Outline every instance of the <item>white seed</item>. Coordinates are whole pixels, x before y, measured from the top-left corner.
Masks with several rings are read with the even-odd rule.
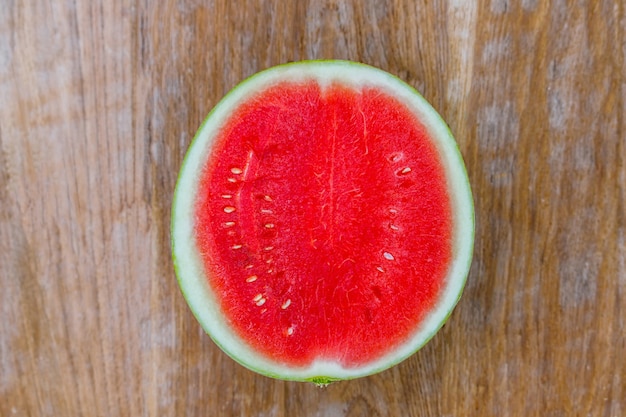
[[[268,201],[273,201],[271,197],[269,195],[265,195],[264,198],[264,200],[270,202]]]
[[[273,250],[273,246],[268,246],[264,248],[265,251],[269,251]]]
[[[222,198],[227,199],[231,199],[232,197],[232,195],[228,194],[225,194],[221,195]]]
[[[288,299],[281,305],[281,309],[286,309],[290,306],[291,302],[291,301],[292,300]]]
[[[388,260],[393,260],[395,259],[393,255],[392,254],[388,252],[384,252],[383,255],[384,258]]]
[[[393,163],[398,161],[402,158],[402,154],[400,153],[394,153],[389,156],[389,161]]]
[[[256,295],[253,299],[253,300],[255,303],[262,299],[263,297],[264,296],[260,293]]]
[[[242,247],[242,245],[240,244],[236,244],[232,246],[232,249],[241,249]]]
[[[233,221],[229,221],[222,224],[224,225],[222,226],[227,227],[225,228],[231,227],[235,225],[235,222]]]
[[[289,327],[286,332],[288,336],[290,336],[294,333],[294,329],[293,327]]]
[[[235,207],[231,206],[227,206],[225,207],[224,207],[223,211],[226,213],[231,213],[235,211],[236,210]]]
[[[382,273],[386,272],[384,270],[384,269],[380,266],[379,265],[376,269]]]
[[[406,174],[410,172],[411,172],[411,168],[410,167],[406,167],[399,172],[402,174]]]
[[[257,307],[258,306],[263,306],[261,305],[265,304],[266,300],[265,298],[262,298],[260,299],[256,302]]]
[[[246,280],[246,282],[250,283],[256,281],[258,277],[256,276],[258,275],[253,275],[249,276]]]
[[[231,177],[230,176],[227,180],[229,181],[227,182],[235,183],[236,181],[236,179]]]
[[[253,264],[249,264],[245,266],[245,269],[249,269],[253,268]]]
[[[273,214],[273,211],[269,209],[261,209],[260,212],[264,214]]]
[[[398,212],[396,209],[392,208],[388,210],[390,211],[389,212],[393,214],[397,214]]]
[[[268,223],[264,225],[265,228],[270,229],[274,228],[276,226],[272,223]]]
[[[398,231],[399,229],[399,227],[393,224],[390,224],[390,228],[395,231]]]
[[[242,173],[243,172],[242,169],[241,169],[237,167],[232,167],[230,171],[234,174],[237,175]]]

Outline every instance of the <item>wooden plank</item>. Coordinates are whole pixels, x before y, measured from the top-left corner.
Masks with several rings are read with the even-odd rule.
[[[572,415],[623,416],[626,412],[625,312],[626,280],[626,112],[626,10],[622,1],[407,1],[237,1],[165,0],[158,2],[124,0],[61,2],[27,0],[4,2],[0,15],[0,315],[0,415],[255,415],[568,416]],[[362,61],[388,70],[418,88],[449,122],[465,158],[476,202],[477,236],[474,261],[465,294],[447,325],[426,347],[405,362],[381,374],[320,389],[308,384],[276,381],[249,372],[224,355],[200,329],[176,286],[169,249],[169,211],[178,169],[196,128],[214,104],[241,79],[274,64],[309,58],[338,58]]]

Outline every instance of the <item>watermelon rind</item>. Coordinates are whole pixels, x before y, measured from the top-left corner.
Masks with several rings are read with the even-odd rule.
[[[448,126],[437,112],[417,90],[397,77],[377,68],[357,62],[335,60],[293,62],[270,68],[247,78],[233,89],[216,105],[203,122],[190,145],[181,167],[174,195],[171,218],[171,241],[174,265],[180,288],[192,312],[204,330],[223,351],[240,364],[263,375],[284,380],[309,381],[322,386],[334,381],[367,376],[387,369],[406,359],[427,343],[446,322],[461,296],[471,264],[474,240],[474,208],[470,185],[461,153]],[[367,86],[381,88],[398,99],[414,112],[432,138],[439,152],[452,202],[453,236],[452,259],[440,299],[409,340],[376,360],[361,366],[347,368],[336,362],[318,360],[306,367],[296,367],[274,361],[256,351],[237,335],[222,312],[211,288],[194,237],[194,200],[203,166],[212,151],[218,131],[231,113],[254,94],[279,82],[316,79],[323,86],[332,82],[338,82],[356,88]]]

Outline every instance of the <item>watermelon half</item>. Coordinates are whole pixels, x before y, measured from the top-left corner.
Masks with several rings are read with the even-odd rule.
[[[222,99],[202,124],[186,155],[176,187],[172,218],[172,241],[174,261],[180,287],[190,307],[202,327],[225,352],[241,364],[264,375],[289,380],[311,381],[320,384],[368,375],[388,368],[411,355],[428,341],[445,322],[460,297],[471,261],[474,232],[473,200],[462,157],[445,122],[418,92],[396,77],[374,67],[345,61],[305,61],[273,67],[248,78]]]

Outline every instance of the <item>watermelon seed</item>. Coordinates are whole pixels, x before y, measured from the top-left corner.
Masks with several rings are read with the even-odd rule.
[[[402,158],[402,153],[393,153],[388,156],[388,160],[392,163],[394,163],[398,161]]]
[[[399,227],[393,224],[390,224],[390,228],[395,231],[398,231],[399,229]]]
[[[268,246],[264,248],[265,251],[269,251],[273,250],[273,246]]]
[[[249,269],[253,268],[253,264],[250,264],[246,265],[245,269]]]
[[[227,180],[232,183],[235,183],[236,181],[236,179],[231,177],[230,176]]]
[[[256,276],[258,275],[253,275],[249,276],[246,280],[246,282],[250,283],[256,281],[258,277]]]
[[[404,168],[400,171],[399,172],[400,175],[404,175],[409,173],[411,172],[411,168],[410,167],[406,167]]]
[[[223,222],[223,226],[226,228],[227,228],[231,227],[235,225],[235,222],[233,221],[229,221],[224,223]]]
[[[235,211],[236,210],[235,207],[231,206],[227,206],[225,207],[224,207],[223,211],[226,213],[231,213]]]
[[[384,258],[388,260],[393,260],[395,259],[393,255],[392,254],[388,252],[384,252],[383,255]]]
[[[242,245],[240,244],[236,244],[232,246],[232,249],[238,249],[242,248]]]
[[[233,167],[232,169],[231,167],[231,172],[236,175],[241,174],[243,172],[242,169],[241,169],[237,167]]]
[[[232,195],[228,194],[225,194],[221,195],[222,198],[227,199],[231,199],[232,197]]]
[[[292,335],[294,331],[294,328],[293,327],[289,327],[286,332],[288,336]]]
[[[285,310],[286,309],[290,306],[291,302],[291,301],[292,300],[288,299],[281,305],[281,309]]]
[[[263,298],[263,295],[260,293],[256,295],[253,299],[253,300],[255,303],[259,301]]]
[[[386,272],[385,271],[381,266],[377,266],[377,267],[376,269],[382,273]]]
[[[266,300],[265,298],[262,298],[260,299],[256,302],[257,307],[258,306],[263,306],[261,305],[265,304]]]
[[[377,301],[380,301],[382,297],[382,292],[380,287],[375,285],[370,287],[373,294]]]
[[[272,223],[266,223],[264,226],[265,228],[270,229],[274,228],[276,226]]]
[[[269,209],[261,209],[260,212],[264,214],[273,214],[273,211]]]
[[[394,215],[397,214],[398,211],[396,209],[392,208],[388,210],[390,211],[389,212]]]
[[[267,202],[273,201],[272,198],[268,195],[264,195],[264,197],[263,197],[265,201],[269,201]]]

